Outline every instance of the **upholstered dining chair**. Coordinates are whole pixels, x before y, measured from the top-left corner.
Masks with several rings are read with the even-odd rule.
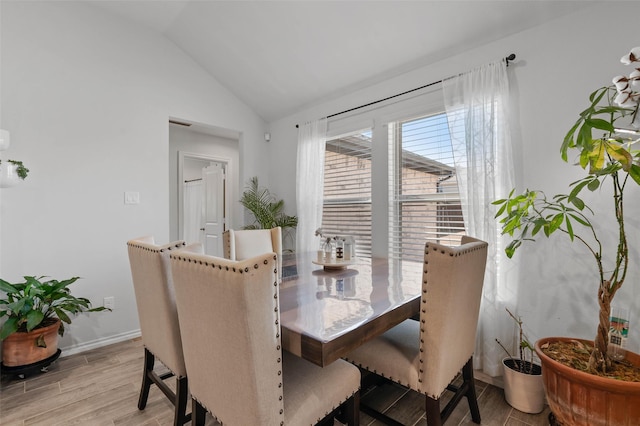
[[[237,261],[247,259],[264,253],[275,252],[277,255],[278,276],[280,281],[282,277],[282,234],[281,227],[277,227],[270,229],[228,230],[223,233],[223,249],[224,257],[228,259]]]
[[[485,271],[488,243],[464,236],[460,246],[451,247],[429,242],[425,247],[422,290],[419,321],[407,320],[376,338],[366,343],[349,354],[346,359],[362,369],[414,390],[426,397],[426,417],[428,426],[439,426],[447,419],[462,397],[467,397],[472,419],[476,424],[481,422],[474,385],[472,356],[474,352],[477,326]],[[448,404],[441,410],[440,399],[446,389],[456,392]],[[376,413],[363,405],[362,410],[391,424],[400,424],[380,413]],[[458,386],[451,384],[462,370],[462,384]]]
[[[169,253],[184,248],[185,244],[182,240],[160,246],[155,244],[153,237],[141,237],[127,242],[128,252],[145,355],[142,384],[137,407],[142,411],[146,406],[151,386],[155,384],[175,406],[174,415],[174,425],[182,425],[190,420],[190,415],[186,414],[188,399],[188,379],[182,351],[182,345],[169,260]],[[160,375],[153,370],[156,357],[170,372]],[[163,380],[176,376],[175,393]]]
[[[359,398],[360,372],[356,367],[340,359],[323,368],[282,350],[279,307],[279,286],[277,281],[275,253],[266,253],[240,262],[184,251],[171,254],[171,262],[185,358],[193,404],[192,413],[192,425],[204,425],[207,410],[223,425],[312,425],[331,417],[341,406],[350,426],[359,422]]]

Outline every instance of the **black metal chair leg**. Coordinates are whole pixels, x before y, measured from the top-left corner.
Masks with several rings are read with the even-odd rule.
[[[154,367],[155,359],[154,355],[146,348],[144,350],[144,358],[143,377],[140,394],[139,396],[138,407],[139,410],[143,410],[146,406],[150,388],[153,383],[151,376]]]
[[[353,395],[344,405],[344,410],[345,418],[348,426],[359,426],[360,422],[359,416],[360,412],[360,396],[359,392]]]
[[[439,399],[435,399],[428,396],[426,396],[426,401],[425,406],[427,426],[442,426],[442,420],[440,408],[440,403]]]
[[[190,420],[188,415],[186,415],[186,411],[188,400],[188,382],[187,377],[177,377],[176,382],[176,399],[174,403],[175,407],[174,418],[174,426],[181,426],[186,423]]]
[[[192,426],[204,426],[205,424],[206,411],[204,407],[194,399],[192,399],[192,411],[191,416]]]
[[[470,358],[465,365],[462,370],[463,379],[464,383],[468,384],[466,394],[473,423],[480,424],[481,422],[481,418],[479,410],[475,388],[475,384],[473,370],[473,358]]]

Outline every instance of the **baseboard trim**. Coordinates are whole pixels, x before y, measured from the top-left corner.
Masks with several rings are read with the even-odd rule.
[[[136,338],[141,336],[141,332],[140,329],[116,335],[98,339],[91,341],[62,348],[60,348],[62,351],[61,357],[65,357],[109,345]]]
[[[474,370],[474,377],[478,380],[488,384],[493,385],[500,388],[504,388],[504,383],[503,378],[502,376],[494,377],[488,375],[480,370]]]

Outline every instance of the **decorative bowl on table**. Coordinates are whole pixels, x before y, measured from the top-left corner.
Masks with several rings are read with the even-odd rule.
[[[313,265],[314,264],[323,266],[325,270],[335,270],[344,269],[347,267],[356,263],[356,259],[352,259],[348,260],[333,258],[329,261],[324,260],[320,261],[317,259],[312,260]]]

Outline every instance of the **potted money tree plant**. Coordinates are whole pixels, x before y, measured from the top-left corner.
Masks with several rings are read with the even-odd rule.
[[[613,360],[609,353],[609,335],[611,324],[611,302],[625,281],[630,265],[630,249],[625,226],[624,191],[640,184],[640,156],[636,147],[640,139],[640,117],[638,113],[640,97],[640,47],[636,47],[620,61],[635,68],[628,74],[614,77],[613,84],[599,88],[590,94],[590,103],[567,133],[560,147],[561,158],[567,163],[570,153],[577,159],[576,163],[585,173],[584,177],[569,184],[569,192],[548,197],[540,190],[527,190],[519,194],[512,191],[508,197],[494,202],[499,207],[496,216],[502,225],[502,232],[513,238],[506,248],[506,255],[511,258],[522,244],[542,236],[563,235],[571,241],[584,245],[593,263],[585,281],[594,285],[585,287],[597,298],[599,311],[595,313],[598,324],[593,341],[568,338],[545,338],[536,342],[535,350],[541,360],[546,396],[553,414],[559,424],[584,425],[592,424],[635,425],[640,417],[640,356],[626,350],[624,362]],[[586,190],[612,201],[611,216],[604,213],[596,215],[580,196]],[[616,229],[617,241],[614,247],[604,247],[595,221],[613,223]]]

